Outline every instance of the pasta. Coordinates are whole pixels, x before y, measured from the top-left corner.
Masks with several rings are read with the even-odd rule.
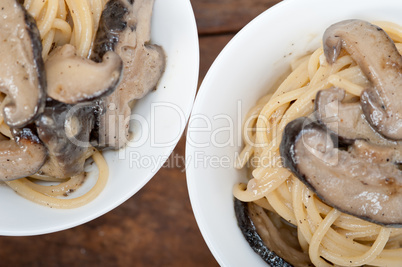
[[[45,61],[53,46],[61,46],[68,43],[74,45],[77,49],[77,54],[83,57],[88,57],[98,28],[100,17],[107,0],[44,0],[26,0],[23,5],[27,10],[36,20],[42,38],[43,50],[42,55]]]
[[[2,19],[0,34],[3,39],[2,48],[7,54],[0,62],[3,70],[0,74],[3,86],[0,90],[0,107],[3,111],[0,116],[0,137],[2,144],[0,163],[0,179],[25,198],[44,205],[57,208],[74,208],[84,205],[96,197],[106,185],[108,174],[108,167],[100,151],[107,148],[116,150],[127,145],[129,134],[129,119],[132,101],[141,98],[155,88],[165,69],[165,54],[162,47],[150,43],[151,20],[154,0],[140,0],[135,2],[127,0],[27,0],[23,4],[17,0],[5,2],[1,9]],[[62,199],[79,188],[86,178],[85,165],[91,156],[99,170],[99,176],[94,187],[83,195],[70,199]],[[125,123],[108,123],[111,117],[123,119]],[[39,180],[58,183],[57,185],[45,186]]]
[[[84,205],[98,196],[105,186],[108,176],[108,167],[100,151],[107,148],[116,150],[124,147],[128,141],[132,101],[139,99],[155,88],[165,69],[165,54],[162,47],[150,43],[151,20],[154,0],[140,0],[135,2],[126,0],[26,0],[22,3],[16,0],[5,2],[0,11],[1,15],[0,34],[3,39],[2,50],[7,54],[0,62],[1,68],[0,79],[2,83],[0,90],[0,138],[2,145],[0,163],[0,180],[24,197],[34,202],[54,208],[74,208]],[[89,191],[78,197],[66,199],[62,198],[77,190],[86,179],[85,165],[91,157],[99,169],[98,181]],[[111,117],[123,119],[124,123],[109,123]]]
[[[88,203],[97,197],[106,185],[108,174],[108,165],[100,152],[97,152],[92,156],[99,170],[99,175],[96,184],[86,193],[82,196],[70,199],[62,199],[55,197],[61,193],[63,196],[71,190],[70,186],[67,186],[67,183],[76,182],[79,180],[77,186],[79,186],[83,182],[81,177],[73,177],[68,181],[55,186],[45,186],[36,184],[25,178],[11,181],[6,181],[6,184],[19,194],[27,199],[39,204],[53,208],[76,208]],[[59,191],[58,193],[54,194],[55,191]]]
[[[65,44],[73,44],[77,49],[77,53],[82,57],[89,57],[91,48],[97,31],[101,14],[107,0],[26,0],[23,5],[29,13],[33,16],[36,21],[42,40],[42,56],[45,61],[53,47],[61,46]],[[78,175],[62,181],[50,177],[34,176],[11,181],[4,182],[20,195],[34,202],[54,208],[75,208],[86,204],[98,196],[105,186],[108,178],[108,167],[106,162],[101,153],[93,149],[93,153],[90,153],[99,170],[99,175],[95,186],[82,196],[70,199],[64,199],[58,197],[65,196],[77,189],[85,181],[85,174]],[[5,124],[2,113],[0,115],[0,133],[7,138],[12,138],[10,128]],[[33,180],[50,180],[59,182],[61,184],[49,186],[36,184]],[[1,95],[0,101],[3,102],[5,95]]]
[[[234,186],[233,193],[236,198],[245,202],[253,202],[259,206],[278,215],[285,220],[297,227],[297,236],[301,249],[308,254],[312,263],[317,266],[360,266],[364,265],[377,266],[401,266],[402,260],[402,229],[381,226],[341,212],[325,204],[307,187],[287,169],[282,166],[279,149],[284,128],[291,121],[299,117],[308,116],[314,111],[314,100],[318,91],[335,86],[342,88],[346,91],[348,99],[360,97],[363,90],[367,85],[368,81],[359,67],[347,53],[343,53],[332,65],[328,64],[323,54],[323,48],[318,48],[315,52],[294,62],[291,67],[291,72],[283,82],[271,93],[262,97],[246,116],[243,126],[243,135],[244,147],[236,163],[236,168],[248,167],[251,177],[247,184],[238,184]],[[383,28],[395,42],[397,48],[401,53],[402,27],[388,22],[376,22],[375,24]]]

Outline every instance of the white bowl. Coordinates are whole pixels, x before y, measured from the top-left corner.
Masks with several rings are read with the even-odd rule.
[[[188,129],[186,150],[187,164],[187,181],[191,202],[199,228],[207,244],[221,266],[268,266],[265,262],[251,249],[239,230],[234,212],[232,190],[234,183],[245,181],[245,170],[239,171],[233,168],[235,154],[241,152],[242,144],[240,133],[242,122],[246,113],[267,90],[288,68],[291,61],[319,47],[324,30],[333,23],[344,19],[357,18],[370,21],[385,20],[402,24],[402,2],[393,0],[342,0],[334,1],[312,0],[286,0],[269,9],[251,22],[234,37],[216,59],[206,76],[199,90],[190,120]]]
[[[110,174],[106,187],[96,199],[83,207],[68,210],[48,208],[31,202],[23,198],[6,186],[0,186],[0,235],[18,236],[43,234],[58,231],[79,225],[100,216],[116,207],[133,195],[147,183],[161,167],[169,156],[179,140],[185,128],[194,100],[198,82],[199,60],[199,51],[197,30],[193,11],[189,1],[173,0],[156,0],[152,21],[152,42],[163,46],[167,56],[167,63],[166,70],[159,84],[158,89],[136,103],[133,113],[135,117],[134,122],[135,141],[131,142],[127,148],[116,152],[109,151],[104,154],[109,166]],[[92,181],[88,181],[85,186],[89,186]]]

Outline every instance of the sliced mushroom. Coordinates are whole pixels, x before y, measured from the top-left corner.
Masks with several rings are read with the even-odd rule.
[[[5,105],[3,110],[5,121],[10,127],[22,127],[32,122],[43,109],[45,101],[46,77],[42,56],[42,46],[39,32],[34,19],[30,16],[19,2],[14,0],[0,2],[0,54],[0,91],[6,94]]]
[[[234,201],[235,214],[239,227],[247,241],[255,252],[266,262],[271,266],[274,267],[306,266],[311,266],[311,262],[309,259],[308,255],[302,252],[298,242],[296,228],[284,223],[279,216],[263,209],[254,203],[246,203],[236,199]]]
[[[359,102],[345,103],[341,102],[345,99],[345,91],[342,89],[333,87],[328,89],[319,91],[317,94],[315,101],[315,115],[318,121],[323,124],[346,142],[351,143],[357,139],[363,139],[371,143],[381,145],[391,145],[389,146],[402,145],[400,142],[396,142],[385,138],[372,128],[366,119]]]
[[[91,57],[97,62],[108,51],[114,50],[122,59],[124,67],[123,78],[116,91],[106,98],[103,103],[105,111],[103,115],[99,118],[99,133],[94,134],[100,138],[96,140],[98,147],[120,148],[126,144],[129,138],[129,123],[131,112],[131,106],[130,104],[133,100],[142,98],[150,91],[156,88],[158,82],[164,71],[165,65],[165,54],[160,46],[149,44],[150,38],[151,17],[154,0],[139,0],[135,1],[123,0],[111,0],[107,4],[102,14],[99,28]]]
[[[29,176],[37,173],[44,163],[47,155],[47,150],[30,128],[23,128],[18,130],[13,130],[14,139],[4,140],[0,141],[0,180],[7,181]]]
[[[89,156],[92,150],[89,144],[89,136],[95,122],[93,110],[94,108],[91,103],[85,103],[73,105],[69,105],[52,100],[47,102],[45,110],[36,122],[39,137],[45,145],[49,152],[49,158],[41,170],[41,174],[58,178],[67,178],[82,173],[84,169],[84,165],[85,161]]]
[[[402,140],[402,105],[400,101],[402,98],[402,58],[389,36],[380,28],[365,21],[359,20],[346,20],[335,24],[329,27],[325,32],[323,37],[324,53],[329,63],[335,62],[343,48],[348,52],[360,67],[371,83],[373,85],[361,93],[361,105],[366,118],[373,127],[380,133],[387,138],[397,140]]]
[[[386,149],[401,151],[402,149],[402,142],[390,140],[385,138],[372,128],[366,119],[362,111],[360,103],[356,102],[352,103],[342,103],[342,101],[345,97],[345,90],[333,87],[326,90],[322,90],[317,93],[315,104],[315,115],[318,121],[338,136],[342,143],[351,144],[358,139],[364,140],[372,144],[381,145]],[[398,158],[394,159],[398,162],[402,162],[402,152]]]
[[[370,144],[362,140],[358,140],[346,150],[339,148],[337,136],[333,134],[325,126],[305,118],[299,118],[289,123],[285,128],[280,148],[280,152],[283,159],[283,165],[288,168],[303,182],[314,191],[320,199],[329,205],[342,211],[372,222],[385,225],[402,226],[402,179],[402,171],[398,168],[396,160],[401,154],[402,150],[392,150],[387,147]]]
[[[58,101],[69,104],[74,104],[79,102],[92,100],[99,97],[108,95],[113,92],[120,81],[121,77],[123,64],[121,59],[114,51],[109,51],[103,55],[102,62],[98,63],[88,59],[85,59],[77,55],[75,47],[69,44],[56,48],[51,54],[45,64],[48,85],[47,92],[48,96]]]

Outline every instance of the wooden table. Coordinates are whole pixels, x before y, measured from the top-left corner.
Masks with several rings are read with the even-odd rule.
[[[105,215],[81,226],[71,229],[51,234],[31,237],[0,237],[0,266],[159,266],[219,266],[210,252],[201,235],[196,223],[189,200],[184,167],[184,162],[179,160],[177,166],[167,166],[161,169],[149,183],[134,196],[117,208]],[[216,56],[232,37],[246,24],[256,16],[279,1],[275,0],[191,0],[197,21],[200,40],[200,83]],[[185,150],[185,137],[184,135],[171,156],[183,159]]]

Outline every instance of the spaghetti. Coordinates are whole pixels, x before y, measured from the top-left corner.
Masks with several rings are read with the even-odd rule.
[[[288,222],[297,227],[297,237],[302,251],[308,254],[312,263],[317,266],[360,266],[364,265],[377,266],[401,266],[402,260],[402,229],[384,227],[341,212],[325,204],[308,188],[288,170],[282,166],[279,150],[283,130],[288,123],[297,118],[310,115],[314,110],[314,102],[317,92],[334,86],[342,88],[346,91],[348,99],[360,97],[362,91],[369,83],[359,67],[348,54],[344,53],[332,65],[328,64],[323,54],[323,49],[319,48],[313,53],[294,62],[291,66],[292,71],[274,92],[262,97],[248,113],[243,126],[243,140],[245,145],[236,163],[236,168],[242,168],[248,165],[251,177],[247,185],[242,183],[234,186],[233,193],[235,197],[244,202],[253,202],[259,206],[278,215]],[[402,36],[402,27],[388,22],[379,22],[375,24],[383,28],[395,42],[398,50],[402,51]]]
[[[45,61],[52,48],[66,44],[71,44],[75,46],[77,50],[77,54],[83,57],[89,57],[93,41],[98,28],[100,17],[107,0],[26,0],[23,5],[29,13],[33,16],[36,21],[41,36],[43,49],[41,54]],[[75,208],[84,205],[88,203],[98,196],[105,186],[108,178],[108,167],[106,162],[101,153],[93,149],[90,154],[98,168],[99,172],[96,184],[87,192],[81,196],[72,199],[58,198],[62,196],[66,196],[81,186],[85,179],[85,173],[66,179],[62,180],[49,177],[35,176],[4,182],[20,195],[34,202],[54,208]],[[2,113],[0,115],[0,133],[6,138],[12,138],[10,128],[5,124]],[[33,180],[38,180],[58,182],[60,184],[48,186],[35,183]],[[4,95],[0,95],[0,103],[3,103]]]
[[[69,192],[72,188],[76,188],[82,184],[84,174],[79,175],[71,178],[67,181],[56,186],[46,186],[35,184],[26,178],[10,181],[6,181],[6,184],[19,194],[27,199],[39,204],[40,204],[54,208],[76,208],[85,205],[97,197],[106,185],[108,174],[108,167],[106,162],[100,152],[96,152],[92,156],[99,170],[99,175],[96,184],[86,193],[82,196],[70,199],[63,199],[57,198],[60,194],[64,195]]]
[[[54,46],[61,46],[68,43],[74,45],[77,50],[77,54],[82,57],[89,57],[92,45],[98,28],[101,15],[107,0],[25,0],[24,6],[29,13],[33,16],[36,21],[42,38],[43,49],[42,56],[45,61],[49,53]]]

